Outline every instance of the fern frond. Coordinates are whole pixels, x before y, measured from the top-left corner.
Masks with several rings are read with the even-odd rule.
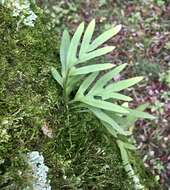
[[[67,29],[63,32],[60,49],[61,72],[59,72],[53,67],[50,69],[54,78],[60,85],[63,89],[63,94],[65,99],[65,103],[67,108],[75,102],[80,103],[74,107],[80,109],[85,108],[96,116],[101,122],[109,133],[115,138],[119,148],[125,170],[134,183],[136,189],[143,189],[138,177],[135,173],[129,159],[128,151],[135,150],[135,147],[126,139],[132,132],[127,131],[130,124],[136,120],[136,118],[141,118],[154,119],[153,116],[140,110],[133,110],[123,105],[124,104],[119,105],[116,101],[118,100],[126,102],[133,101],[131,97],[122,94],[121,91],[134,85],[141,81],[144,77],[135,77],[133,78],[110,83],[113,78],[118,75],[125,68],[127,64],[123,64],[115,67],[112,63],[90,64],[87,61],[106,54],[114,50],[115,46],[109,46],[101,47],[104,43],[118,33],[121,29],[121,25],[116,26],[99,35],[96,39],[92,40],[95,28],[95,20],[93,19],[88,25],[86,29],[83,21],[79,26],[71,39]],[[111,69],[105,74],[99,77],[99,71]],[[72,91],[78,89],[73,99],[69,96]]]
[[[117,140],[117,143],[120,150],[121,156],[123,162],[124,168],[127,173],[129,177],[130,178],[131,178],[134,184],[135,190],[143,190],[145,189],[143,185],[141,184],[138,176],[137,175],[136,173],[135,175],[134,169],[133,169],[131,164],[130,163],[127,149],[132,149],[128,147],[123,141],[119,140]]]

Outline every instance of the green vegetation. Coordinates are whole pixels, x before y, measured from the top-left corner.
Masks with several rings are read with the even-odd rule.
[[[127,131],[120,125],[114,120],[124,120],[123,116],[129,115],[135,117],[141,117],[146,118],[153,119],[154,117],[146,113],[139,111],[130,109],[121,105],[117,104],[116,100],[128,102],[134,100],[128,96],[123,95],[118,92],[132,86],[142,80],[143,77],[135,77],[130,79],[124,80],[109,84],[109,82],[123,70],[127,64],[123,64],[111,70],[102,76],[99,71],[107,70],[113,67],[112,63],[96,64],[89,64],[87,61],[105,54],[110,52],[116,47],[110,46],[99,48],[102,44],[115,35],[120,31],[121,25],[116,26],[106,31],[99,36],[92,42],[92,37],[94,32],[95,26],[95,20],[93,19],[89,24],[86,29],[84,33],[83,38],[82,36],[84,29],[84,21],[79,25],[71,40],[69,34],[66,29],[63,34],[60,50],[61,70],[61,74],[52,66],[52,73],[54,78],[63,89],[63,98],[69,115],[69,108],[73,106],[68,104],[73,103],[81,102],[79,112],[83,111],[87,112],[91,111],[101,122],[112,136],[113,136],[117,143],[121,153],[121,155],[125,169],[129,176],[133,181],[135,189],[144,189],[143,185],[141,185],[138,177],[135,173],[129,159],[128,150],[134,150],[136,149],[131,142],[128,142],[129,138],[121,140],[121,135],[123,139],[131,134]],[[75,91],[75,87],[78,87],[75,97],[70,100],[70,92]],[[76,83],[86,76],[82,83],[78,85]],[[77,50],[80,45],[80,51]],[[86,62],[86,65],[83,65],[83,62]],[[90,74],[87,76],[85,75]],[[69,118],[68,121],[69,124]]]
[[[46,20],[39,9],[34,10],[38,17],[34,28],[30,28],[25,26],[20,27],[19,31],[16,31],[17,19],[11,17],[8,9],[0,7],[0,53],[0,69],[1,67],[0,75],[1,79],[0,84],[0,133],[2,137],[0,141],[0,189],[5,190],[22,189],[30,182],[31,178],[27,174],[28,168],[24,160],[24,156],[28,151],[35,150],[42,152],[46,164],[50,169],[49,176],[51,180],[52,189],[111,189],[120,190],[133,189],[131,182],[125,172],[123,167],[119,150],[116,143],[103,128],[97,119],[88,113],[79,113],[74,110],[68,110],[64,103],[60,86],[52,79],[50,68],[53,66],[60,68],[59,59],[59,53],[57,33],[49,30],[46,26]],[[143,184],[149,189],[160,189],[150,175],[143,167],[143,165],[133,151],[130,154],[131,161],[138,172]],[[42,129],[44,126],[48,130],[52,130],[52,138],[45,135]]]
[[[108,0],[90,1],[76,0],[71,4],[76,10],[74,13],[69,7],[69,2],[67,1],[61,0],[60,3],[49,0],[51,1],[41,3],[42,7],[54,7],[52,14],[54,22],[58,19],[58,11],[55,15],[55,7],[60,4],[62,8],[61,12],[68,11],[68,14],[64,16],[60,20],[58,31],[62,31],[67,26],[71,34],[81,21],[85,20],[88,23],[92,18],[96,18],[96,32],[94,33],[94,37],[115,25],[121,24],[122,28],[121,32],[107,43],[107,45],[114,45],[116,46],[115,50],[106,56],[107,60],[108,61],[117,64],[128,63],[125,71],[119,76],[115,78],[116,80],[128,78],[135,76],[144,76],[144,80],[135,87],[125,91],[125,95],[130,95],[134,100],[128,104],[133,108],[137,107],[141,104],[146,103],[148,104],[147,110],[158,118],[152,121],[140,119],[135,124],[133,133],[138,145],[140,154],[145,164],[159,182],[159,183],[163,185],[162,189],[169,189],[169,174],[170,170],[169,163],[170,138],[169,134],[170,92],[168,81],[169,68],[170,64],[169,47],[170,36],[169,29],[169,12],[170,2],[166,0],[157,0],[139,1],[135,0],[127,1],[118,0],[114,1]],[[163,168],[161,173],[155,168],[153,163],[158,160],[162,164]],[[106,62],[106,60],[100,58],[99,63]]]

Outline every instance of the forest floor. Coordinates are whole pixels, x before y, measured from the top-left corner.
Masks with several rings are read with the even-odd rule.
[[[127,78],[131,76],[138,76],[143,75],[145,78],[143,82],[137,87],[131,89],[130,94],[135,99],[129,106],[135,107],[141,104],[149,103],[147,110],[158,118],[154,121],[138,120],[130,130],[134,130],[134,134],[140,154],[145,164],[165,188],[166,189],[170,189],[170,109],[170,2],[163,0],[133,1],[94,0],[80,0],[76,0],[71,2],[67,0],[55,1],[51,0],[49,4],[43,4],[43,0],[38,2],[45,7],[46,11],[50,11],[53,21],[53,25],[60,26],[60,30],[66,26],[73,31],[82,20],[89,22],[92,18],[96,19],[98,32],[105,30],[111,26],[121,23],[123,27],[120,33],[108,43],[116,45],[116,50],[107,57],[115,64],[127,63],[129,64],[128,68],[122,77]]]

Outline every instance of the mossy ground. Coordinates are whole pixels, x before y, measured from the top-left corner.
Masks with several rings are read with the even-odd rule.
[[[52,189],[93,189],[100,190],[98,189],[133,190],[132,185],[123,168],[119,151],[115,143],[103,129],[97,120],[91,114],[83,113],[78,113],[73,110],[69,110],[69,115],[65,107],[62,98],[62,91],[56,82],[51,78],[50,67],[59,65],[58,46],[59,42],[57,34],[47,29],[45,20],[41,15],[40,10],[35,10],[39,17],[34,28],[20,27],[19,31],[16,31],[16,26],[17,20],[11,17],[9,11],[0,6],[0,97],[0,118],[1,124],[0,129],[1,133],[0,148],[0,189],[8,190],[21,189],[29,182],[29,176],[27,176],[27,167],[24,161],[23,155],[29,151],[36,150],[42,153],[45,158],[45,163],[50,169],[49,173]],[[144,182],[148,182],[147,186],[151,189],[157,189],[152,184],[152,180],[150,176],[146,174],[144,170],[140,168]],[[42,128],[46,124],[53,132],[53,139],[43,135]]]

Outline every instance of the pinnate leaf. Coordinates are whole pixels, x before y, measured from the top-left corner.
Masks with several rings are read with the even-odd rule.
[[[78,75],[86,74],[99,71],[104,70],[105,70],[109,69],[113,67],[113,64],[107,63],[103,63],[105,64],[98,64],[90,65],[78,68],[73,67],[70,72],[70,74],[71,76]]]
[[[133,78],[124,80],[116,82],[107,86],[105,89],[108,93],[111,92],[117,92],[125,89],[136,84],[142,80],[144,78],[142,77],[135,77]]]
[[[70,43],[70,38],[69,34],[67,30],[64,30],[61,43],[60,50],[60,59],[62,67],[62,75],[63,75],[66,69],[66,63],[67,55]]]
[[[96,117],[104,122],[105,122],[111,126],[114,130],[120,134],[125,135],[129,135],[129,132],[124,131],[117,123],[104,112],[102,110],[91,107],[92,108],[88,108],[96,115]]]
[[[59,73],[58,72],[53,66],[51,69],[51,71],[53,76],[56,81],[63,87],[63,80]]]
[[[92,59],[106,54],[114,50],[115,48],[115,46],[106,46],[108,47],[104,47],[91,52],[86,54],[85,55],[81,57],[82,58],[78,60],[78,64],[79,63],[85,62]]]
[[[81,59],[81,56],[87,52],[89,45],[91,41],[92,36],[94,32],[95,26],[95,19],[93,19],[89,24],[87,27],[87,29],[85,31],[82,41],[79,54],[79,58]]]
[[[132,101],[133,99],[131,97],[123,95],[119,93],[111,92],[113,93],[106,93],[102,95],[102,99],[104,100],[109,99],[114,99],[126,101]]]
[[[68,50],[67,61],[67,65],[69,68],[73,65],[76,64],[77,60],[77,55],[78,47],[80,43],[80,40],[82,36],[84,29],[84,22],[82,22],[78,27],[71,40],[70,45]]]
[[[95,50],[95,49],[111,38],[118,33],[121,29],[121,25],[118,25],[110,29],[103,33],[95,39],[92,43],[92,45],[91,43],[88,49],[88,52]]]
[[[120,65],[110,71],[104,75],[99,79],[97,80],[95,84],[89,92],[89,95],[98,95],[100,90],[101,91],[103,92],[103,88],[112,78],[116,76],[125,68],[127,64],[123,64],[121,65]]]
[[[105,110],[111,111],[124,114],[127,114],[128,112],[127,110],[120,106],[119,105],[104,101],[103,100],[95,99],[92,97],[87,96],[87,97],[84,96],[80,98],[79,101],[80,101],[91,106]]]

